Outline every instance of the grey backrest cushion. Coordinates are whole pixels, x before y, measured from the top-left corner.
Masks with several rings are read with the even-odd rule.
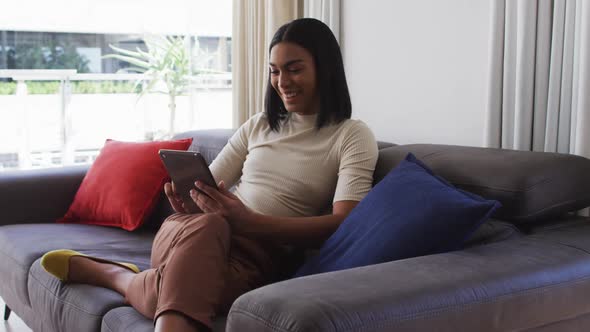
[[[200,152],[209,165],[226,144],[231,136],[236,131],[232,129],[209,129],[207,130],[197,130],[180,133],[174,136],[175,139],[189,138],[193,137],[193,141],[188,150]]]
[[[485,148],[428,144],[414,144],[390,147],[380,151],[375,177],[375,183],[380,180],[410,152],[430,167],[433,171],[458,187],[486,198],[499,200],[504,206],[493,216],[498,219],[508,220],[516,224],[524,224],[542,220],[586,207],[590,205],[590,160],[579,156],[553,153],[521,151]]]
[[[188,150],[200,152],[205,158],[209,164],[210,164],[226,144],[235,131],[234,129],[209,129],[207,130],[197,130],[180,133],[174,136],[175,139],[189,138],[193,137],[193,142]],[[378,149],[383,149],[397,145],[389,142],[377,141]]]

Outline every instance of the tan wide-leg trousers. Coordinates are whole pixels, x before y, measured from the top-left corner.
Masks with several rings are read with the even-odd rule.
[[[217,314],[226,312],[237,297],[246,292],[272,281],[276,275],[273,260],[268,250],[258,243],[248,238],[232,235],[229,225],[224,218],[216,214],[199,214],[191,215],[178,213],[170,216],[163,223],[154,240],[151,259],[151,268],[136,275],[131,283],[125,299],[143,315],[154,320],[161,314],[167,311],[177,311],[210,327],[213,317]]]

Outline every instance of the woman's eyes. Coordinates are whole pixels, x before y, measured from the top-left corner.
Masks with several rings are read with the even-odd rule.
[[[303,69],[301,68],[294,68],[290,69],[285,70],[290,73],[297,73],[301,71]],[[277,75],[281,72],[278,70],[272,70],[271,68],[270,73],[270,74],[275,75]]]

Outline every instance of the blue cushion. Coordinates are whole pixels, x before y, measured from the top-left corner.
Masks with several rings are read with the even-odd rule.
[[[431,170],[410,153],[407,157],[370,191],[366,197],[355,207],[333,235],[324,244],[317,255],[308,260],[296,273],[295,277],[380,263],[400,259],[443,252],[460,248],[464,240],[484,222],[501,205],[497,201],[484,199],[476,195],[457,189],[443,179],[433,174]]]

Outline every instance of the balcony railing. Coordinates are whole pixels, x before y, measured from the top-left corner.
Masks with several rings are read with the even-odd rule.
[[[162,94],[148,94],[140,99],[136,93],[96,93],[88,94],[72,93],[72,83],[84,81],[100,82],[111,81],[134,81],[147,78],[139,74],[77,74],[75,70],[0,70],[0,78],[9,78],[17,82],[15,94],[11,95],[0,95],[0,169],[23,169],[87,163],[94,161],[106,138],[133,141],[154,139],[168,128],[168,97]],[[231,128],[231,73],[191,77],[192,83],[189,94],[177,97],[176,131],[211,128]],[[59,81],[59,92],[51,94],[31,94],[27,85],[33,81]]]

